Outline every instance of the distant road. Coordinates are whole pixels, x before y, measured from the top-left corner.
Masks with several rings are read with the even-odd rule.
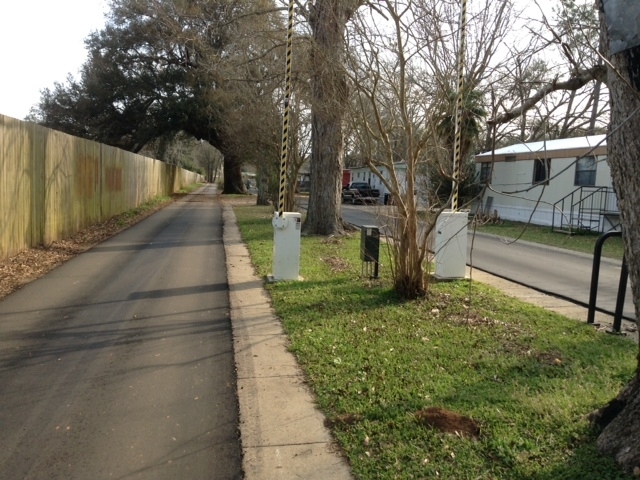
[[[474,267],[498,276],[552,295],[559,297],[587,306],[589,299],[592,265],[592,255],[554,248],[522,241],[510,244],[496,236],[483,234],[478,234],[473,243],[474,250],[472,258]],[[597,307],[613,315],[616,302],[621,262],[603,258],[601,266]],[[380,207],[372,206],[342,204],[342,214],[344,220],[357,226],[369,224],[380,225],[384,222],[378,218],[376,212]],[[625,298],[624,317],[635,319],[631,290],[628,284]],[[471,235],[468,244],[471,248]]]
[[[242,479],[235,378],[224,249],[222,244],[221,209],[214,196],[215,189],[211,185],[170,206],[31,283],[0,302],[0,479],[57,479],[74,480],[97,479]]]

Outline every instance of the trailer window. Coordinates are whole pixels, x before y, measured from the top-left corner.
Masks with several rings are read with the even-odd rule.
[[[585,156],[577,159],[575,173],[575,186],[594,186],[596,182],[596,160],[595,156]]]
[[[480,175],[479,182],[482,184],[487,183],[491,183],[491,167],[492,163],[490,162],[483,162],[482,164],[481,162]]]
[[[534,164],[533,179],[532,184],[542,184],[547,185],[549,184],[550,170],[550,165],[551,159],[535,159]]]

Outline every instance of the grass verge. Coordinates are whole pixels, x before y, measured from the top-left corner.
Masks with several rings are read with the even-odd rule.
[[[197,183],[193,184],[182,187],[183,188],[176,193],[180,194],[187,194],[191,193],[204,185],[203,183]]]
[[[166,204],[172,201],[172,197],[168,196],[157,196],[135,208],[124,212],[115,217],[118,225],[122,227],[128,226],[138,221],[140,217],[144,218],[149,214],[153,213]]]
[[[305,281],[267,284],[276,311],[291,341],[290,347],[299,361],[336,438],[348,458],[356,479],[586,479],[601,480],[626,478],[611,460],[597,455],[594,433],[585,416],[611,399],[634,373],[637,346],[628,340],[596,333],[592,328],[550,312],[510,299],[491,287],[463,281],[433,284],[428,299],[404,303],[392,293],[386,267],[379,282],[360,278],[359,237],[343,238],[302,237],[301,268]],[[272,208],[233,207],[243,236],[259,275],[266,276],[272,268]],[[437,407],[470,417],[479,423],[482,431],[476,440],[426,427],[418,413],[429,407]]]
[[[521,239],[523,240],[571,250],[591,254],[593,254],[596,241],[600,235],[599,233],[584,233],[569,235],[552,231],[550,227],[534,225],[528,225],[518,222],[504,221],[498,225],[487,224],[477,228],[478,232],[488,233],[512,239],[517,238],[522,234]],[[606,241],[603,248],[603,256],[613,258],[622,259],[623,253],[623,243],[621,238],[611,238]]]

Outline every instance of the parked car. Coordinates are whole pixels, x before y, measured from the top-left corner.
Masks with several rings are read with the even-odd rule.
[[[352,204],[361,203],[376,203],[380,194],[379,189],[371,188],[367,182],[352,182],[342,189],[342,203],[350,201]]]

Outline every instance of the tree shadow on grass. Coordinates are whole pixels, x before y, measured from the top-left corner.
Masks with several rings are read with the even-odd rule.
[[[526,477],[529,480],[628,480],[636,477],[624,474],[616,464],[613,459],[602,457],[597,451],[595,445],[595,435],[588,435],[576,441],[582,444],[574,449],[571,456],[562,463],[551,467],[533,475]]]

